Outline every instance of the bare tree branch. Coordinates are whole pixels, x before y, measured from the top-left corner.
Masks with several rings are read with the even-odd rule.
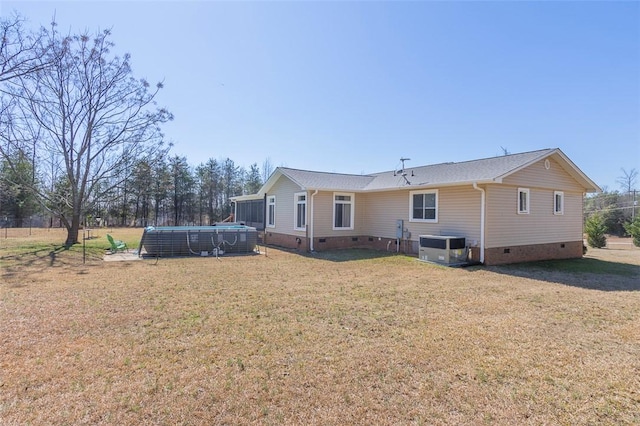
[[[621,168],[623,175],[617,178],[616,181],[620,186],[622,190],[626,193],[630,193],[636,188],[639,172],[634,168],[628,171],[623,168]]]
[[[162,85],[150,90],[147,82],[133,78],[128,54],[120,58],[109,53],[114,44],[109,40],[110,31],[103,31],[93,36],[86,34],[63,36],[57,32],[54,24],[50,30],[41,29],[32,48],[41,55],[29,61],[31,72],[14,74],[10,85],[5,85],[4,91],[11,96],[12,104],[7,104],[5,109],[13,113],[0,123],[11,132],[1,132],[0,155],[5,155],[4,151],[30,149],[41,164],[47,162],[51,169],[48,186],[34,187],[49,209],[55,210],[67,228],[67,245],[77,243],[81,218],[92,197],[101,197],[96,188],[106,190],[126,180],[133,171],[130,166],[134,160],[144,159],[164,149],[159,125],[173,118],[167,109],[155,107],[155,98]],[[22,45],[20,39],[10,45]]]
[[[34,34],[26,32],[23,27],[24,19],[19,14],[15,14],[8,18],[0,19],[0,83],[9,81],[29,74],[40,70],[49,65],[45,62],[38,59],[43,55],[42,45],[42,40],[43,36],[42,31]]]

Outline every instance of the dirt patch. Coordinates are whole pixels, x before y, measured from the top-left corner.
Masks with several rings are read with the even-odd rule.
[[[625,238],[613,236],[607,236],[606,248],[610,249],[621,250],[640,250],[640,248],[636,247],[633,243],[632,238]]]

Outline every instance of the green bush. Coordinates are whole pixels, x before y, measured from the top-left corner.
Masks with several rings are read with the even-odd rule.
[[[613,209],[611,210],[605,210],[601,213],[602,215],[603,224],[605,228],[605,232],[610,235],[615,235],[620,237],[624,236],[625,230],[624,226],[626,219],[624,214],[622,210]]]
[[[586,220],[585,227],[585,231],[587,235],[587,242],[589,246],[596,248],[602,248],[606,246],[606,226],[603,218],[601,214],[593,214]]]
[[[628,223],[624,225],[626,232],[631,236],[633,240],[633,244],[638,247],[640,247],[640,216],[637,216],[633,222]]]

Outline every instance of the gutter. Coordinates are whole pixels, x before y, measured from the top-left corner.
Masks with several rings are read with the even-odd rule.
[[[486,194],[483,188],[478,187],[477,182],[473,182],[473,188],[481,192],[481,201],[480,234],[480,263],[484,264],[485,240],[485,221],[486,199]]]
[[[310,201],[310,214],[309,233],[310,245],[309,247],[311,252],[314,252],[314,200],[314,196],[318,193],[318,189],[317,189],[311,194]]]

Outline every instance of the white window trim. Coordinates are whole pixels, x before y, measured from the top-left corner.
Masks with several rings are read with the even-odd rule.
[[[564,193],[563,191],[554,191],[553,199],[554,209],[554,215],[563,215],[564,213],[565,198]],[[558,197],[560,197],[560,203],[559,210],[557,203]]]
[[[420,190],[410,191],[409,202],[409,222],[434,223],[438,223],[439,217],[439,194],[437,188],[432,190]],[[413,217],[413,202],[414,196],[420,194],[435,194],[435,219],[417,219]]]
[[[275,228],[276,226],[276,197],[277,196],[273,195],[271,196],[267,196],[267,210],[266,208],[267,215],[266,222],[268,222],[264,225],[269,228]],[[270,205],[273,205],[273,221],[272,219],[273,224],[270,224],[270,208],[269,210]]]
[[[294,230],[301,231],[305,231],[307,224],[307,192],[299,192],[294,194]],[[300,204],[304,204],[304,226],[299,227],[297,222],[298,214],[298,207]],[[304,201],[300,201],[299,198],[301,196],[305,196]]]
[[[332,198],[333,196],[332,211],[332,230],[354,230],[355,208],[355,193],[334,192]],[[350,227],[335,227],[336,211],[336,196],[347,196],[351,197],[349,202],[340,201],[341,204],[350,204]]]
[[[530,189],[528,188],[518,188],[517,195],[517,210],[518,214],[529,214],[530,212],[531,199],[530,194]],[[520,207],[520,203],[521,193],[525,193],[526,195],[526,209],[521,209]]]

